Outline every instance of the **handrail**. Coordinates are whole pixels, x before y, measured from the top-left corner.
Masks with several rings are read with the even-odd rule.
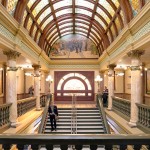
[[[103,105],[102,101],[102,97],[99,93],[97,96],[97,101],[99,105],[98,105],[100,110],[101,110],[102,115],[104,123],[104,124],[106,131],[107,134],[110,134],[110,129],[107,122],[106,116]]]
[[[6,134],[4,135],[0,135],[0,144],[2,144],[2,148],[4,148],[4,150],[8,150],[11,149],[12,144],[16,144],[16,147],[19,149],[23,149],[24,147],[24,145],[31,145],[32,150],[36,150],[39,149],[40,146],[43,145],[47,148],[45,149],[53,149],[53,145],[60,145],[60,149],[67,149],[68,147],[68,145],[75,145],[76,150],[79,150],[83,148],[81,146],[89,144],[91,149],[96,149],[98,145],[102,145],[108,150],[112,149],[114,145],[119,145],[120,147],[120,149],[125,150],[127,147],[127,145],[133,145],[135,150],[139,150],[142,146],[143,145],[145,145],[149,147],[150,139],[150,134],[133,135],[125,134],[113,135],[115,134],[110,134],[90,135],[65,135],[67,134],[59,135],[55,135],[37,134],[39,135],[29,134],[25,135],[21,134],[17,135],[12,134]]]
[[[39,134],[44,132],[43,131],[43,130],[46,117],[47,117],[48,109],[51,99],[52,101],[51,96],[47,99],[43,113],[42,119],[40,124],[38,132]]]
[[[76,98],[74,94],[72,97],[72,108],[71,121],[71,134],[76,134],[77,132],[77,125],[76,112],[76,99],[74,98]]]

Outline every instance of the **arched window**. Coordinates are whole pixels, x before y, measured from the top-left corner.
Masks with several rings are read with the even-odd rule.
[[[57,83],[56,81],[55,85],[56,85],[55,89],[56,93],[55,91],[56,100],[59,99],[59,100],[64,99],[65,99],[71,100],[70,96],[72,96],[74,94],[79,97],[81,98],[79,99],[86,99],[84,100],[90,99],[87,97],[91,97],[93,94],[93,90],[92,86],[93,83],[89,77],[92,77],[88,75],[86,75],[86,73],[89,74],[89,72],[88,71],[82,72],[65,72],[67,73],[62,72],[62,75],[58,74],[59,70],[57,73],[55,73]],[[91,72],[93,74],[93,78],[94,78],[94,74],[95,73]],[[59,80],[58,78],[59,76]]]

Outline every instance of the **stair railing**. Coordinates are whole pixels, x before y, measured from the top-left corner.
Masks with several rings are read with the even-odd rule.
[[[47,99],[43,113],[41,122],[39,128],[38,133],[43,133],[45,122],[47,116],[48,110],[49,105],[52,99],[52,96],[48,97]]]
[[[102,95],[98,94],[97,95],[97,104],[100,110],[102,115],[105,128],[107,134],[110,134],[110,129],[108,125],[107,118],[106,120],[106,115],[104,109],[102,101]]]
[[[71,120],[71,134],[77,134],[77,115],[76,112],[77,114],[76,105],[76,96],[77,95],[73,94],[72,99],[72,107]]]

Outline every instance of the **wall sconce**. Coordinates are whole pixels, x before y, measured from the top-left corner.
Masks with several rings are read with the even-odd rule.
[[[100,92],[100,83],[103,79],[99,76],[101,75],[97,75],[95,79],[95,83],[96,81],[98,85],[98,92]]]
[[[48,78],[47,76],[46,81],[50,82],[49,83],[49,90],[51,93],[50,88],[51,84],[53,81],[52,77],[50,76],[52,75],[48,75]]]

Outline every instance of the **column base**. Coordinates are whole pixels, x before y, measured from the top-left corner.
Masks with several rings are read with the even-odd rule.
[[[137,123],[135,122],[130,121],[129,123],[128,121],[128,125],[132,128],[137,127]]]
[[[37,111],[43,110],[40,108],[36,108],[36,112]]]
[[[18,122],[11,122],[11,125],[9,125],[13,128],[19,127],[18,126],[22,123]]]
[[[107,110],[112,111],[112,107],[108,107]]]

